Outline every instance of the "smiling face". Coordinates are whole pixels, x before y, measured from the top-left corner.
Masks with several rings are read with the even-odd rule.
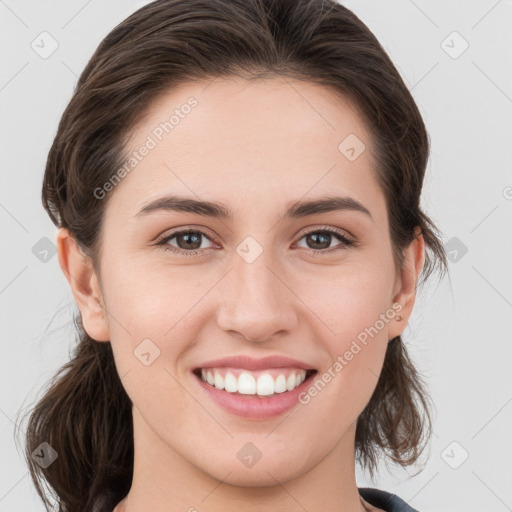
[[[226,483],[269,486],[318,470],[331,458],[331,469],[352,479],[355,423],[374,391],[383,362],[388,340],[401,333],[406,324],[393,319],[392,303],[406,303],[401,293],[402,277],[394,266],[385,199],[375,177],[370,156],[372,143],[359,116],[326,88],[311,83],[278,79],[255,82],[217,79],[205,88],[207,83],[184,84],[156,101],[129,141],[129,153],[149,146],[147,153],[109,194],[101,237],[101,257],[98,277],[106,316],[93,306],[81,308],[85,327],[93,339],[110,340],[123,385],[133,404],[136,466],[157,475],[180,470],[179,479],[198,471]],[[236,355],[292,357],[317,371],[300,389],[307,391],[328,372],[332,377],[304,400],[275,415],[250,418],[225,409],[204,390],[207,385],[193,372],[210,360]],[[298,205],[327,199],[342,198],[316,210]],[[242,461],[246,454],[262,457],[251,467]],[[176,198],[217,204],[199,208]],[[177,109],[173,128],[161,129]],[[183,108],[192,97],[196,99],[193,108]]]

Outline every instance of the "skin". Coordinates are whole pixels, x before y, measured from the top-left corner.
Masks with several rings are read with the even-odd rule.
[[[420,234],[404,252],[404,268],[394,268],[385,198],[376,180],[371,157],[373,145],[358,114],[329,89],[313,83],[275,78],[257,82],[234,79],[183,85],[155,101],[143,121],[134,128],[128,147],[131,152],[141,146],[154,128],[193,95],[199,103],[109,194],[104,220],[98,273],[82,254],[66,229],[60,229],[57,236],[59,261],[82,314],[84,328],[94,340],[111,343],[121,381],[133,404],[135,463],[132,489],[116,510],[191,511],[348,511],[379,510],[360,499],[355,480],[354,446],[356,420],[368,402],[377,383],[388,341],[404,331],[414,304],[417,279],[424,262],[424,241]],[[202,392],[191,370],[209,359],[241,353],[259,357],[276,354],[293,357],[311,364],[321,376],[365,328],[370,326],[395,303],[400,303],[403,321],[390,320],[316,397],[279,417],[263,420],[244,419],[222,410]],[[135,217],[145,202],[168,193],[224,203],[236,213],[232,222],[191,213],[162,211]],[[289,201],[315,198],[328,194],[350,196],[366,206],[372,217],[350,210],[317,214],[299,219],[281,220]],[[205,232],[197,255],[175,254],[154,243],[158,236],[179,228],[195,228]],[[352,236],[359,244],[345,247],[334,235],[320,248],[304,234],[317,232],[327,226]],[[367,148],[355,161],[350,161],[337,149],[341,141],[354,132]],[[235,248],[249,235],[264,249],[261,255],[250,264],[238,255]],[[160,356],[146,367],[132,352],[147,337],[160,349]],[[261,451],[263,457],[250,469],[240,462],[236,453],[249,441]],[[168,240],[167,246],[189,250],[184,236]],[[341,249],[320,257],[322,247]]]

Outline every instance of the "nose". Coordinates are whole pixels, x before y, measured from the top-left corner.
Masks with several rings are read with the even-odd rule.
[[[233,262],[234,266],[224,281],[222,289],[223,299],[217,315],[217,322],[220,328],[231,334],[235,333],[252,342],[263,342],[278,335],[283,335],[292,331],[296,327],[298,320],[297,307],[298,298],[293,294],[291,283],[287,283],[286,274],[276,268],[276,259],[264,251],[254,262],[249,263],[235,254]]]

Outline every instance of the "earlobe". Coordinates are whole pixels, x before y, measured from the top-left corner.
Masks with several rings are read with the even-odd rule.
[[[425,257],[425,251],[424,240],[419,227],[415,227],[415,237],[404,252],[404,261],[400,277],[401,286],[400,289],[393,298],[393,303],[397,303],[401,305],[401,309],[396,315],[401,317],[402,321],[394,320],[390,326],[388,333],[389,339],[399,336],[404,331],[412,312],[416,296],[416,288],[419,276],[423,268]]]
[[[84,328],[89,336],[97,341],[110,341],[110,337],[107,314],[96,273],[93,267],[91,258],[84,254],[68,230],[64,228],[59,228],[57,235],[58,260],[61,268],[70,286],[81,315]]]

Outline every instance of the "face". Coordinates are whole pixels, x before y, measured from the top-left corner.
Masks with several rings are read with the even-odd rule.
[[[371,155],[373,144],[358,114],[326,88],[310,83],[278,79],[255,82],[216,79],[211,83],[186,84],[158,99],[131,135],[127,153],[137,152],[142,157],[103,200],[108,200],[101,235],[101,255],[98,274],[91,273],[91,297],[96,294],[102,307],[93,306],[92,299],[77,295],[86,329],[95,340],[111,342],[119,375],[133,405],[136,447],[163,469],[167,460],[181,461],[183,467],[193,467],[217,479],[244,485],[269,485],[308,473],[334,450],[353,458],[355,424],[376,386],[389,339],[401,333],[406,322],[396,322],[395,313],[406,317],[412,306],[408,274],[398,273],[393,260],[385,198],[376,180]],[[176,207],[177,202],[154,202],[170,196],[218,204],[227,215],[213,215],[213,208]],[[251,371],[246,360],[210,363],[229,356],[246,356],[257,361],[271,356],[292,358],[295,362],[269,359]],[[316,203],[328,198],[345,198],[321,208],[301,208],[297,203]],[[292,377],[302,369],[313,370],[296,389]],[[214,385],[202,381],[200,368],[210,367]],[[232,375],[241,393],[219,389],[233,382]],[[172,127],[164,124],[177,111]],[[252,382],[261,396],[253,395]]]

